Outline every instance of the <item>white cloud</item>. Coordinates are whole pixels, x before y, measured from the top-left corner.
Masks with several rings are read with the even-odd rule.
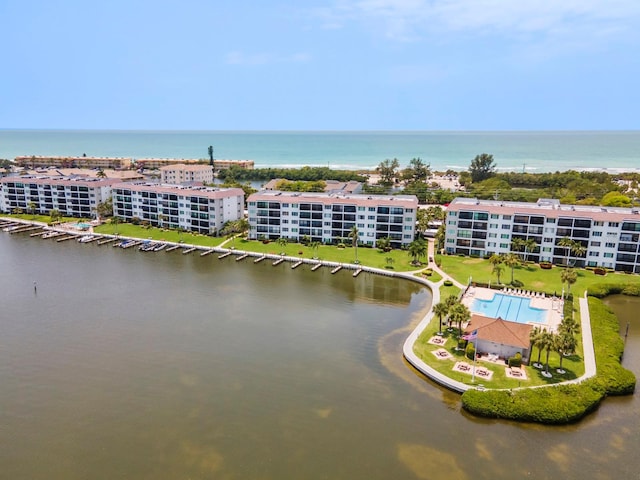
[[[518,39],[533,35],[543,38],[553,37],[563,39],[585,38],[591,36],[611,38],[635,35],[640,17],[640,2],[635,0],[551,0],[337,0],[331,7],[314,11],[325,27],[337,28],[353,22],[363,22],[372,23],[388,37],[399,40],[410,40],[430,36],[445,37],[450,34],[474,36],[481,35],[495,35]]]
[[[227,64],[235,65],[254,66],[281,63],[300,63],[310,61],[311,57],[308,53],[297,53],[286,55],[280,55],[272,53],[256,53],[250,54],[239,51],[233,51],[226,54],[225,60]]]

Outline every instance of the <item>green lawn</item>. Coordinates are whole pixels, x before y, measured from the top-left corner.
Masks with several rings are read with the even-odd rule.
[[[289,243],[284,246],[279,245],[275,240],[265,244],[264,242],[241,239],[237,239],[228,243],[224,246],[249,251],[276,254],[283,253],[288,256],[297,256],[303,258],[312,258],[316,257],[321,260],[352,264],[355,260],[355,249],[350,246],[339,248],[334,245],[320,245],[316,250],[299,243]],[[359,264],[394,271],[407,271],[416,270],[421,268],[410,264],[411,259],[407,252],[402,250],[393,250],[389,252],[383,252],[373,248],[358,247],[357,252]],[[392,263],[387,263],[387,258],[393,259]]]
[[[154,227],[147,227],[125,223],[121,223],[116,225],[108,224],[104,224],[94,228],[94,233],[109,234],[118,234],[122,236],[172,242],[181,242],[194,245],[214,247],[219,245],[226,240],[224,237],[212,237],[204,235],[192,233],[180,233],[176,230],[161,229]]]
[[[438,316],[434,316],[430,323],[414,344],[414,351],[425,363],[439,372],[453,379],[469,385],[476,384],[481,384],[488,388],[513,388],[553,384],[576,378],[584,374],[584,365],[581,353],[583,348],[580,342],[576,354],[564,358],[562,367],[567,372],[561,376],[556,371],[559,365],[559,355],[552,351],[549,356],[549,371],[553,376],[548,379],[542,375],[541,371],[531,366],[524,366],[528,380],[508,378],[505,371],[506,365],[483,361],[476,362],[478,366],[482,366],[492,371],[493,375],[490,380],[476,376],[474,384],[471,375],[452,370],[457,361],[464,361],[472,363],[465,355],[463,351],[456,350],[457,342],[457,331],[455,327],[451,333],[443,325],[444,337],[446,341],[444,348],[453,355],[453,359],[438,359],[432,352],[443,347],[428,343],[429,339],[435,335],[438,330],[439,324]],[[534,348],[531,356],[532,362],[537,360],[538,350]],[[541,354],[541,360],[544,365],[546,358],[546,351]]]
[[[35,214],[37,215],[27,214],[2,214],[2,217],[22,219],[23,220],[40,222],[45,223],[50,223],[52,218],[48,215],[43,215]],[[65,217],[61,217],[60,221],[63,223],[74,222],[89,222],[89,219],[83,218]]]
[[[497,283],[497,278],[492,273],[492,266],[489,261],[481,258],[462,257],[455,255],[438,255],[437,260],[440,264],[442,269],[461,283],[466,284],[470,277],[475,281],[482,283]],[[519,288],[535,291],[542,291],[552,295],[555,291],[559,296],[563,288],[560,278],[563,267],[554,267],[549,270],[541,269],[538,264],[530,264],[525,266],[519,266],[514,269],[514,280],[522,282],[523,286]],[[609,273],[605,276],[596,275],[591,271],[583,269],[575,269],[578,276],[577,282],[571,287],[571,291],[577,296],[583,296],[585,289],[594,284],[607,282],[640,284],[640,276],[620,273]],[[505,267],[501,277],[502,283],[507,284],[511,282],[511,269]]]

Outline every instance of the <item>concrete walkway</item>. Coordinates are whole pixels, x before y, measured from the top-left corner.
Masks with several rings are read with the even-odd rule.
[[[459,393],[478,387],[467,385],[437,371],[420,359],[414,352],[413,347],[418,338],[433,318],[433,309],[430,310],[409,336],[403,346],[403,354],[409,363],[419,371],[437,383]],[[543,385],[532,387],[519,387],[523,388],[544,388],[561,384],[579,383],[596,375],[596,366],[588,303],[585,291],[585,297],[579,299],[583,345],[583,355],[585,367],[585,373],[579,378],[552,385]],[[446,279],[450,280],[459,288],[464,290],[467,286],[457,281],[445,273],[433,262],[429,261],[428,267],[439,273],[442,277],[441,281],[436,283],[430,282],[425,282],[431,289],[433,294],[432,307],[440,301],[440,295],[439,288]],[[434,258],[435,243],[433,239],[429,239],[429,259]]]

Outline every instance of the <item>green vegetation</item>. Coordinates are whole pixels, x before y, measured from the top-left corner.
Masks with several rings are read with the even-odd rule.
[[[515,420],[551,424],[561,424],[576,421],[597,408],[602,399],[608,395],[623,395],[633,393],[636,382],[634,374],[621,366],[620,361],[624,348],[624,344],[618,332],[619,328],[617,318],[600,300],[590,297],[589,305],[597,368],[597,375],[579,384],[561,385],[548,388],[508,390],[469,390],[462,395],[462,402],[465,409],[477,415],[494,418],[503,418]]]
[[[496,278],[492,265],[489,261],[481,258],[467,257],[462,257],[454,255],[438,255],[436,260],[447,273],[460,282],[466,284],[471,276],[473,282],[484,284],[495,284]],[[560,296],[563,289],[562,273],[565,269],[561,267],[554,266],[550,269],[543,269],[537,264],[527,263],[514,266],[514,279],[521,284],[519,288],[544,292],[548,294]],[[585,290],[592,294],[597,285],[603,285],[603,277],[595,274],[592,270],[582,269],[574,269],[576,276],[576,280],[571,287],[571,292],[577,296],[583,295]],[[626,286],[633,285],[640,289],[640,276],[621,273],[609,273],[607,278],[609,282]],[[565,285],[565,293],[568,287]]]
[[[52,221],[52,217],[50,215],[32,214],[18,214],[14,213],[12,214],[1,214],[2,217],[10,218],[14,218],[31,221],[44,223],[48,224]],[[64,217],[58,217],[58,221],[65,223],[70,222],[85,222],[88,220],[86,218]]]
[[[120,236],[171,242],[179,242],[196,245],[213,247],[218,246],[225,241],[225,237],[212,237],[194,233],[181,232],[177,230],[171,230],[154,227],[148,227],[141,225],[135,225],[127,223],[121,223],[113,224],[107,223],[94,228],[94,233],[105,234],[113,234],[117,231]]]
[[[307,166],[300,168],[270,168],[244,169],[233,165],[231,168],[221,170],[217,172],[219,178],[223,181],[228,178],[232,178],[236,181],[266,181],[278,178],[281,178],[293,181],[318,181],[327,180],[348,181],[353,180],[365,182],[367,178],[358,172],[343,170],[333,170],[327,167],[311,167]]]
[[[321,260],[343,263],[354,263],[356,259],[356,249],[350,245],[343,247],[332,245],[318,245],[295,243],[281,243],[277,241],[266,242],[241,239],[234,244],[237,249],[255,252],[284,255],[305,258],[317,258]],[[357,258],[360,264],[376,268],[387,269],[392,266],[394,271],[407,271],[416,270],[416,266],[411,264],[411,258],[405,250],[395,250],[384,252],[377,249],[359,246],[357,250]],[[388,259],[392,259],[391,263]]]

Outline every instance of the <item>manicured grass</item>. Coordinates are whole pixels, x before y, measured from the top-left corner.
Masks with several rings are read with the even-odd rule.
[[[473,282],[488,283],[497,283],[497,278],[492,273],[492,266],[489,261],[481,258],[462,257],[455,255],[438,255],[437,260],[445,272],[460,282],[466,284],[471,276]],[[563,267],[554,267],[548,270],[541,269],[537,263],[514,268],[514,279],[523,283],[520,288],[560,295],[563,289],[563,285],[560,278]],[[640,284],[640,276],[620,273],[609,273],[605,276],[595,275],[592,270],[576,269],[578,278],[576,283],[571,287],[571,291],[577,296],[582,296],[585,290],[594,285],[604,283]],[[511,268],[505,268],[501,276],[502,283],[507,284],[511,282]]]
[[[299,243],[288,243],[283,246],[274,241],[266,244],[259,241],[236,239],[235,242],[229,242],[224,246],[229,247],[233,246],[237,249],[263,253],[278,254],[283,253],[288,256],[295,256],[303,258],[312,258],[316,257],[321,260],[343,263],[355,263],[355,249],[350,246],[339,248],[334,245],[321,245],[316,250]],[[375,248],[358,247],[357,253],[359,262],[362,265],[394,271],[408,271],[417,270],[421,268],[410,264],[411,258],[405,250],[393,250],[389,252],[383,252]],[[393,259],[393,263],[387,264],[387,258]]]
[[[464,356],[464,352],[456,350],[457,344],[457,329],[455,325],[450,333],[443,324],[443,331],[446,342],[444,346],[440,346],[428,343],[429,339],[435,335],[439,327],[439,318],[435,315],[427,327],[418,338],[414,345],[414,353],[428,365],[444,375],[461,382],[470,385],[482,384],[485,388],[494,389],[511,388],[544,385],[550,385],[576,378],[584,374],[581,339],[575,354],[564,358],[562,366],[566,373],[561,375],[555,371],[559,366],[559,355],[551,350],[549,357],[549,371],[552,375],[551,379],[542,376],[542,371],[531,366],[523,366],[526,372],[528,380],[511,378],[506,376],[505,369],[506,365],[483,361],[479,361],[476,365],[485,367],[493,372],[491,380],[476,377],[473,383],[471,375],[458,372],[452,370],[454,365],[458,361],[472,362]],[[453,355],[453,359],[438,359],[432,352],[443,347]],[[531,359],[536,360],[538,350],[534,347]],[[546,350],[541,354],[541,360],[544,366],[546,359]],[[451,293],[458,294],[454,291],[447,291],[441,300],[445,299]],[[446,287],[455,289],[459,293],[458,287]]]
[[[40,222],[49,224],[51,221],[51,217],[48,215],[16,214],[2,214],[2,217],[15,218],[23,220]],[[84,222],[88,223],[91,219],[83,218],[65,217],[61,217],[59,221],[63,223],[74,222]]]
[[[443,285],[440,288],[440,297],[441,301],[444,301],[447,297],[451,295],[455,295],[456,297],[460,295],[461,291],[459,288],[454,285],[449,286]]]
[[[175,230],[170,230],[153,227],[144,227],[140,225],[134,225],[126,223],[121,223],[116,225],[108,224],[104,224],[94,228],[94,233],[109,234],[113,235],[117,233],[121,236],[172,242],[182,242],[188,244],[213,247],[219,245],[227,239],[223,237],[211,237],[204,235],[192,233],[180,233]]]
[[[602,399],[607,395],[624,395],[633,393],[636,383],[634,374],[621,366],[620,361],[624,348],[624,344],[619,334],[619,326],[616,316],[600,300],[590,297],[589,306],[597,368],[596,376],[574,385],[560,385],[550,388],[510,390],[484,390],[470,389],[462,395],[463,408],[471,412],[481,416],[551,424],[560,424],[576,421],[597,408]]]

